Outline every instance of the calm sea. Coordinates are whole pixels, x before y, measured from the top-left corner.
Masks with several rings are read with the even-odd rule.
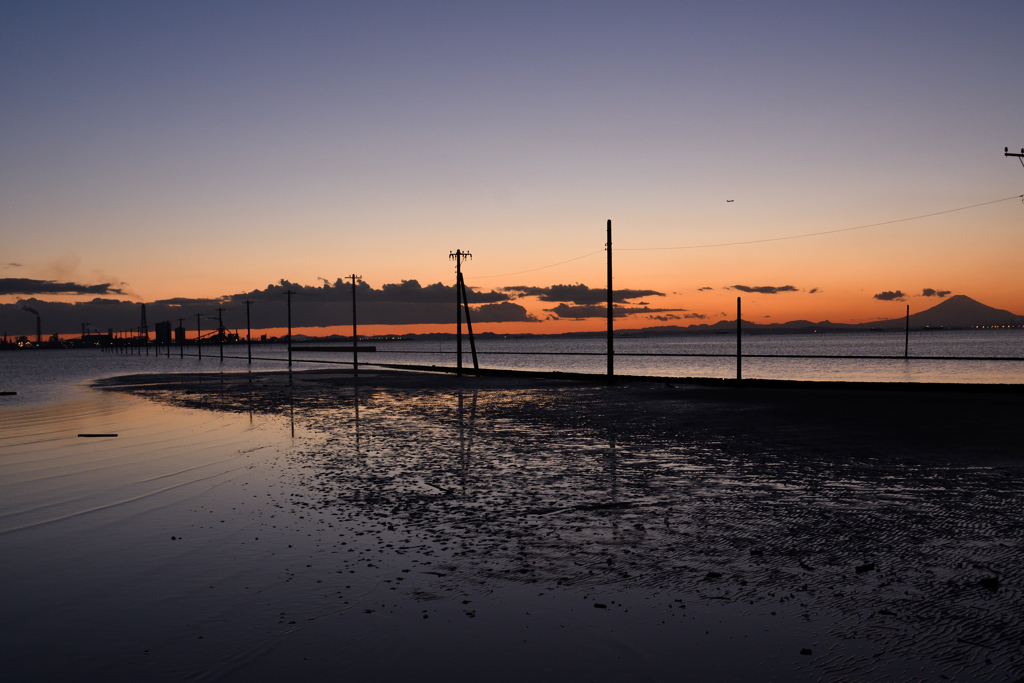
[[[743,354],[862,355],[888,355],[892,359],[743,358],[744,378],[909,382],[1024,383],[1024,361],[967,361],[923,360],[919,356],[1024,357],[1024,330],[979,330],[918,332],[910,334],[910,360],[903,359],[904,338],[902,333],[853,333],[749,335],[743,339]],[[4,397],[2,405],[35,403],[60,398],[100,377],[149,372],[225,372],[284,369],[287,352],[285,345],[253,346],[254,364],[245,363],[245,345],[225,347],[225,361],[219,362],[215,347],[205,347],[203,359],[195,358],[195,348],[186,348],[187,357],[179,358],[177,347],[169,355],[120,355],[86,349],[0,352],[0,391],[18,391],[18,397]],[[735,336],[714,334],[671,337],[622,337],[616,339],[616,373],[678,377],[735,377]],[[490,368],[604,373],[606,366],[604,339],[530,338],[484,338],[476,341],[481,367]],[[455,341],[373,341],[377,352],[360,354],[360,362],[455,366]],[[324,364],[301,361],[351,361],[349,354],[294,351],[295,368],[330,367]],[[624,354],[683,354],[687,353],[730,354],[726,357],[630,356]],[[464,366],[471,367],[468,338],[463,340]],[[561,353],[592,354],[588,355],[552,355]]]

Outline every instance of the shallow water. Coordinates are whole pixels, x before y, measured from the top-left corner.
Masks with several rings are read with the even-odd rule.
[[[836,647],[837,639],[795,619],[783,630],[775,616],[739,605],[680,604],[677,592],[606,582],[590,585],[452,574],[460,553],[451,543],[460,537],[456,517],[450,535],[389,513],[372,500],[322,506],[323,474],[342,475],[341,463],[377,459],[374,449],[401,444],[372,425],[382,416],[370,406],[366,447],[340,452],[320,427],[335,414],[321,397],[277,413],[226,410],[234,397],[212,386],[189,396],[195,407],[177,407],[114,393],[83,392],[73,400],[0,412],[0,539],[5,675],[14,680],[279,680],[283,678],[383,680],[479,680],[521,680],[525,676],[599,680],[665,680],[683,668],[709,680],[744,680],[753,662],[732,657],[740,642],[764,678],[802,679],[796,642]],[[440,450],[420,454],[427,461],[445,467],[451,423],[432,426]],[[428,427],[419,415],[396,415],[396,423]],[[427,471],[419,486],[435,495],[436,474]],[[89,432],[115,433],[116,437],[85,439],[76,435]],[[326,446],[335,454],[327,459],[311,453]],[[377,465],[362,474],[376,477]]]
[[[893,356],[882,360],[819,358],[788,359],[744,357],[743,377],[819,381],[927,382],[1024,384],[1024,361],[963,361],[903,359],[903,333],[859,333],[747,335],[743,343],[744,354],[863,355]],[[67,392],[100,378],[133,373],[209,373],[277,370],[287,367],[287,346],[278,343],[253,347],[254,363],[247,364],[245,345],[225,346],[225,361],[219,361],[219,349],[206,347],[200,360],[191,347],[182,358],[173,346],[170,355],[130,355],[103,353],[95,349],[0,352],[0,391],[18,391],[17,397],[0,396],[0,405],[25,405],[65,398]],[[644,338],[624,337],[616,339],[616,373],[668,377],[736,377],[735,336],[715,334]],[[578,372],[600,374],[606,373],[605,341],[601,339],[543,338],[481,338],[477,343],[481,368]],[[910,337],[910,356],[1024,357],[1024,329],[914,332]],[[455,366],[455,341],[386,341],[371,341],[378,351],[359,355],[361,363]],[[293,351],[294,369],[352,363],[350,354],[300,351],[298,346]],[[626,354],[682,354],[686,353],[725,354],[721,357],[631,356]],[[463,341],[464,367],[473,367],[467,339]],[[571,352],[584,355],[550,355]]]
[[[348,377],[278,375],[194,377],[162,384],[140,379],[123,388],[152,401],[104,393],[114,412],[89,428],[140,430],[124,466],[78,466],[55,477],[40,466],[0,494],[26,487],[32,500],[80,487],[78,513],[48,523],[33,506],[17,502],[0,537],[5,555],[20,559],[0,569],[3,585],[20,587],[13,609],[17,650],[43,658],[55,637],[68,644],[64,658],[48,659],[54,668],[78,666],[105,678],[278,680],[287,676],[447,680],[532,677],[604,680],[676,680],[682,671],[699,680],[918,680],[943,675],[955,680],[1013,680],[1022,675],[1024,483],[1010,452],[924,446],[802,441],[779,429],[736,429],[738,413],[764,425],[753,403],[709,403],[706,392],[638,386],[612,389],[558,384],[472,383],[364,378],[357,388]],[[81,428],[75,421],[53,431],[53,448],[34,447],[28,433],[2,444],[0,467],[34,460],[33,447],[74,464],[103,450],[59,435]],[[211,444],[184,469],[151,453]],[[166,491],[147,488],[167,478],[182,484]],[[995,591],[979,582],[998,575]],[[98,506],[87,493],[116,505]]]

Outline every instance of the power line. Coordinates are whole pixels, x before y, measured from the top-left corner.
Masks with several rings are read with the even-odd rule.
[[[846,232],[900,223],[962,211],[1016,199],[1024,199],[1024,195],[1015,195],[1003,198],[925,214],[839,229],[794,235],[741,241],[667,247],[637,247],[633,248],[619,247],[619,251],[681,250],[733,246],[798,239]],[[499,274],[485,275],[474,275],[471,279],[487,279],[511,276],[535,272],[584,259],[602,253],[603,249],[566,260],[526,270]]]
[[[741,241],[668,247],[653,247],[619,248],[620,251],[679,250],[735,246],[789,240],[840,233],[905,222],[957,212],[1016,199],[1024,199],[1024,195],[1015,195],[1013,196],[979,203],[915,216],[838,229],[795,235]]]
[[[545,269],[584,259],[591,256],[602,253],[604,249],[595,251],[567,260],[531,269],[508,273],[491,275],[475,276],[471,279],[482,279],[504,277],[534,272]]]

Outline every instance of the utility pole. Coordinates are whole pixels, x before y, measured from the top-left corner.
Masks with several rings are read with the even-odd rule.
[[[222,316],[223,308],[218,308],[218,335],[220,362],[223,362],[224,327],[223,326]]]
[[[737,381],[742,381],[742,328],[741,305],[741,297],[737,297],[737,317],[736,322],[737,328],[737,345],[736,350],[737,372]]]
[[[361,279],[361,275],[353,274],[345,277],[352,279],[352,330],[353,360],[354,376],[358,376],[357,320],[356,297],[356,288],[357,280]]]
[[[179,328],[181,331],[181,337],[179,340],[179,357],[183,359],[183,349],[185,338],[185,333],[183,325],[183,318],[179,318]]]
[[[613,266],[612,243],[612,222],[608,218],[607,225],[607,241],[606,245],[607,255],[607,380],[609,385],[614,384],[614,356],[613,327]]]
[[[290,290],[287,291],[287,324],[288,328],[287,337],[288,367],[292,368],[292,334],[291,311],[291,299],[293,292]]]
[[[245,301],[246,307],[247,331],[247,345],[248,359],[248,363],[250,366],[252,361],[251,350],[251,334],[250,311],[250,305],[252,302],[248,300]]]
[[[905,348],[904,359],[908,358],[909,346],[909,327],[910,307],[908,303],[906,308],[905,331]]]
[[[142,307],[142,321],[141,334],[145,335],[145,354],[150,356],[150,324],[145,322],[145,305],[143,302]]]
[[[460,272],[458,275],[462,298],[466,316],[467,330],[470,342],[471,352],[473,362],[474,372],[479,370],[478,358],[475,344],[475,340],[471,324],[470,311],[468,304],[468,297],[467,288],[465,287],[464,278]]]
[[[202,359],[201,346],[201,323],[202,313],[197,314],[197,347],[198,359]]]
[[[456,302],[457,318],[457,375],[462,376],[462,337],[461,324],[462,312],[461,314],[462,295],[460,286],[461,280],[461,263],[465,260],[473,258],[471,254],[457,249],[455,252],[450,252],[449,260],[455,260],[457,273],[457,278],[455,287],[457,300]]]

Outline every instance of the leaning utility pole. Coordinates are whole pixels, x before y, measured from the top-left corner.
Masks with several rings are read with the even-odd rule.
[[[463,304],[465,310],[468,336],[469,336],[471,352],[473,362],[474,370],[478,372],[479,368],[478,359],[472,327],[469,307],[468,302],[467,288],[465,287],[464,278],[460,272],[458,275],[459,284],[458,285],[461,291]]]
[[[354,376],[358,376],[358,360],[357,337],[356,293],[356,289],[357,279],[361,279],[361,275],[353,274],[345,277],[352,279],[352,330],[353,358]]]
[[[461,310],[462,300],[462,295],[460,286],[461,280],[461,263],[465,260],[473,258],[471,254],[457,249],[455,252],[450,252],[449,258],[456,261],[457,278],[455,287],[457,300],[456,302],[457,318],[457,375],[462,376],[462,332],[461,322],[462,314]]]
[[[607,222],[607,241],[606,245],[607,255],[607,380],[609,384],[614,384],[614,354],[613,331],[613,287],[612,266],[613,262],[612,257],[612,223],[610,219]]]

